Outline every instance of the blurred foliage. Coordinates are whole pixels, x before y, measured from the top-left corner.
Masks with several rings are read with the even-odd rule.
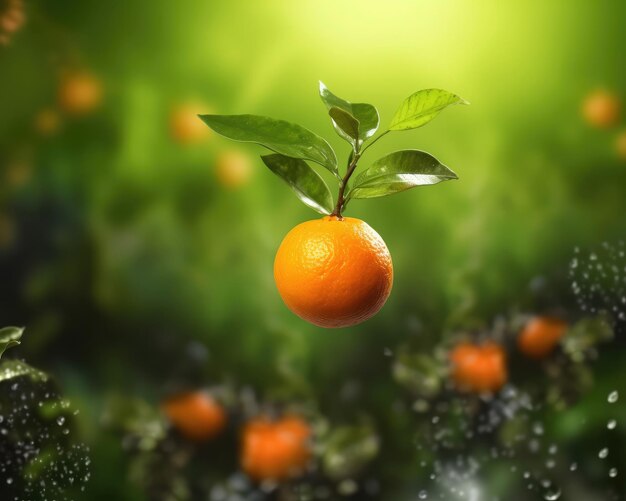
[[[92,462],[84,492],[61,481],[69,498],[94,500],[207,499],[407,499],[490,495],[513,501],[542,496],[556,484],[566,500],[622,499],[626,488],[624,328],[624,227],[626,170],[619,140],[626,125],[623,115],[613,128],[595,129],[580,113],[584,99],[601,87],[619,101],[626,97],[624,58],[626,5],[622,2],[420,2],[259,2],[57,2],[0,1],[0,325],[27,325],[28,341],[3,354],[0,370],[1,417],[30,408],[25,425],[0,436],[0,463],[5,469],[19,442],[37,441],[39,463],[12,463],[1,477],[0,498],[12,499],[22,489],[17,470],[47,482],[61,478],[48,467],[79,456],[82,480],[85,451],[72,442],[80,437],[89,445]],[[461,180],[387,198],[351,203],[347,214],[364,219],[384,237],[394,259],[394,291],[380,314],[361,326],[330,333],[303,323],[283,306],[272,281],[272,260],[282,238],[295,224],[318,215],[300,204],[257,156],[266,152],[257,146],[233,145],[211,133],[194,114],[249,112],[294,121],[329,139],[339,156],[348,155],[314,91],[321,79],[346,100],[377,102],[386,125],[399,101],[418,88],[442,87],[466,97],[473,105],[405,135],[390,134],[375,146],[377,157],[403,147],[433,151]],[[314,424],[316,446],[311,468],[302,478],[276,485],[255,485],[239,471],[239,431],[248,418],[298,409]],[[508,351],[509,384],[495,396],[459,395],[447,379],[448,350],[460,339],[496,340]],[[229,412],[229,426],[216,440],[195,448],[169,429],[158,407],[164,396],[190,387],[215,389]],[[549,359],[527,360],[516,351],[515,338],[529,315],[557,313],[572,327]],[[70,75],[80,75],[79,100],[68,106],[65,83]],[[253,168],[229,172],[220,158],[245,157]],[[60,459],[47,445],[60,443],[68,452]],[[615,403],[606,400],[614,390],[622,395]],[[69,399],[77,415],[60,405]]]

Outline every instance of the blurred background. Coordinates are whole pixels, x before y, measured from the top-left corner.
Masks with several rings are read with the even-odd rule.
[[[626,3],[616,1],[572,2],[355,1],[177,2],[135,0],[124,2],[0,0],[0,326],[26,326],[21,346],[6,352],[4,363],[19,361],[44,373],[0,377],[0,422],[25,425],[0,429],[0,498],[15,499],[165,500],[327,499],[618,500],[626,498],[626,344],[625,340],[626,120],[620,106],[626,95]],[[454,170],[461,179],[380,199],[352,201],[346,214],[366,220],[385,240],[394,259],[394,289],[385,307],[370,321],[348,329],[324,330],[303,322],[284,306],[274,286],[271,264],[282,238],[296,224],[319,216],[303,205],[261,162],[262,147],[233,143],[214,134],[194,116],[199,113],[253,113],[297,122],[328,139],[344,166],[349,150],[334,131],[317,91],[319,79],[345,100],[373,103],[380,111],[382,130],[405,97],[422,88],[441,87],[463,96],[472,106],[448,109],[426,128],[388,135],[369,151],[362,164],[399,148],[425,149]],[[305,471],[276,480],[250,473],[241,454],[249,423],[264,415],[278,427],[286,416],[297,416],[310,439]],[[508,356],[507,384],[492,396],[458,391],[450,374],[449,353],[459,341],[496,342]],[[569,328],[552,352],[538,360],[522,356],[515,339],[529,318],[548,315],[561,318]],[[208,398],[197,407],[214,418],[212,437],[196,441],[172,415],[172,398],[198,391]],[[50,443],[24,452],[33,436]]]

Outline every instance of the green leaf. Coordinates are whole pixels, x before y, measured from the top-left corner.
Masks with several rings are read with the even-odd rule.
[[[390,154],[377,160],[365,171],[356,178],[355,183],[348,194],[347,199],[356,198],[372,198],[384,196],[400,192],[417,186],[434,184],[444,181],[459,178],[456,174],[428,153],[417,150],[402,150]]]
[[[25,376],[29,377],[32,381],[47,381],[49,376],[45,373],[19,360],[12,359],[8,359],[0,362],[0,383],[9,380]]]
[[[405,130],[417,128],[426,124],[432,120],[444,109],[450,105],[459,104],[470,104],[462,98],[454,94],[444,90],[438,89],[425,89],[417,92],[408,97],[402,104],[393,118],[388,130]]]
[[[379,116],[378,112],[374,106],[366,103],[351,103],[335,95],[321,82],[319,82],[319,88],[320,96],[329,111],[333,108],[339,108],[356,119],[359,125],[357,138],[362,142],[372,136],[378,128],[379,124]],[[331,115],[333,119],[333,125],[337,133],[343,138],[354,145],[354,136],[349,135],[337,122],[335,118]]]
[[[254,115],[200,115],[201,119],[211,128],[219,134],[236,141],[256,143],[266,147],[275,152],[291,157],[316,162],[338,176],[336,155],[330,145],[322,138],[302,126],[285,121]]]
[[[334,126],[339,128],[346,136],[351,144],[355,145],[359,138],[359,121],[349,113],[337,107],[331,107],[328,114],[331,116]]]
[[[7,349],[20,344],[20,339],[23,333],[24,328],[14,327],[6,327],[1,329],[0,330],[0,358]]]
[[[333,199],[330,190],[322,178],[303,160],[279,154],[274,154],[261,157],[266,166],[287,183],[295,193],[298,198],[306,205],[323,214],[330,214],[333,209]]]
[[[397,382],[403,385],[422,397],[431,398],[437,395],[443,386],[443,378],[446,372],[444,367],[432,356],[421,353],[412,353],[403,348],[397,356],[392,366],[392,375]]]
[[[351,427],[345,426],[334,429],[326,441],[322,457],[322,463],[325,471],[331,478],[340,479],[355,475],[366,465],[377,456],[380,448],[379,438],[371,427],[366,425]]]

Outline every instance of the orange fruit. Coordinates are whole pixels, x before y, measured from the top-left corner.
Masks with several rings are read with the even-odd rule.
[[[616,150],[619,158],[626,160],[626,129],[618,134],[615,144]]]
[[[246,184],[252,175],[252,165],[249,156],[241,151],[233,150],[229,150],[219,154],[216,160],[216,173],[218,180],[223,187],[234,189]]]
[[[199,103],[186,103],[177,106],[172,109],[170,117],[170,132],[173,139],[177,142],[184,145],[201,142],[209,137],[211,132],[198,116],[198,114],[207,113],[207,106]]]
[[[274,278],[281,297],[290,310],[305,320],[320,327],[333,328],[351,326],[362,322],[376,314],[386,302],[392,288],[393,272],[391,256],[384,242],[377,232],[362,220],[346,217],[326,216],[320,219],[305,222],[296,226],[286,235],[277,252],[274,264]]]
[[[241,465],[243,470],[252,478],[258,481],[269,480],[280,481],[300,474],[308,463],[311,456],[311,450],[309,442],[311,435],[311,429],[307,422],[298,416],[286,416],[281,419],[273,421],[265,417],[259,417],[248,422],[245,426],[242,434]]]
[[[58,94],[58,100],[60,108],[66,113],[77,116],[85,115],[93,111],[102,103],[103,91],[100,80],[90,73],[84,72],[77,72],[65,75],[62,79]]]
[[[506,355],[502,347],[494,342],[487,342],[481,345],[464,342],[459,344],[451,351],[450,356],[452,367],[452,377],[457,387],[462,390],[477,393],[490,393],[499,390],[507,381]]]
[[[619,98],[614,94],[605,90],[598,90],[588,95],[583,103],[582,112],[585,119],[590,125],[600,128],[607,128],[615,125],[618,121],[620,117],[620,112],[621,104]]]
[[[532,358],[543,358],[550,354],[554,349],[567,330],[567,323],[562,320],[555,318],[540,316],[532,319],[526,324],[520,333],[517,340],[519,350],[526,355]]]
[[[164,413],[174,428],[182,435],[189,440],[197,442],[205,441],[215,436],[226,426],[226,414],[222,406],[209,394],[199,391],[194,391],[177,395],[166,399],[161,406]]]

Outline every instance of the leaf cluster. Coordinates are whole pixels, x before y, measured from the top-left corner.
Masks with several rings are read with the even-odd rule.
[[[261,157],[266,166],[275,174],[285,181],[303,203],[322,214],[340,216],[347,203],[352,199],[374,198],[393,194],[418,186],[429,185],[457,178],[456,174],[430,154],[416,149],[401,150],[386,155],[374,161],[348,184],[364,151],[389,132],[415,129],[423,126],[431,121],[448,106],[468,103],[459,96],[441,89],[427,89],[416,92],[404,100],[394,115],[387,128],[376,136],[380,123],[378,110],[369,103],[352,103],[334,94],[320,81],[319,94],[326,108],[333,127],[337,134],[351,146],[345,173],[340,173],[336,154],[328,142],[317,134],[297,124],[258,115],[200,115],[201,120],[218,134],[236,141],[257,143],[274,152]],[[319,165],[330,172],[339,184],[338,200],[334,200],[329,187],[311,163]]]

